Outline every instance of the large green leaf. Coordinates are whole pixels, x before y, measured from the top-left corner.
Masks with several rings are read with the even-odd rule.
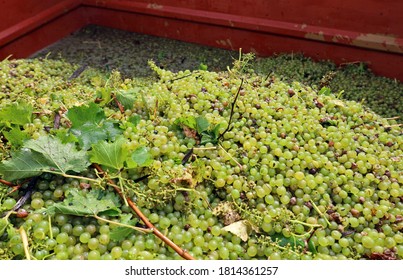
[[[63,144],[58,138],[54,138],[50,136],[43,136],[35,140],[29,140],[25,142],[21,150],[12,154],[12,158],[6,161],[0,162],[0,172],[5,180],[12,181],[19,179],[35,176],[39,175],[44,172],[56,172],[66,174],[70,171],[81,172],[85,170],[90,163],[89,163],[86,152],[82,151],[77,151],[73,143],[69,143]]]
[[[25,143],[24,147],[40,153],[42,157],[46,159],[49,165],[49,170],[55,170],[62,173],[67,173],[68,171],[83,172],[89,164],[86,153],[85,151],[77,151],[73,143],[61,143],[58,138],[54,138],[50,136],[43,136],[35,140],[30,140]]]
[[[45,168],[49,168],[48,163],[45,158],[41,156],[41,154],[32,151],[28,149],[24,149],[12,154],[12,159],[5,161],[0,164],[0,173],[2,176],[2,178],[8,181],[13,181],[18,179],[31,177],[39,175],[43,172]]]
[[[10,124],[23,125],[31,122],[33,108],[31,104],[21,103],[16,102],[8,105],[0,109],[0,124],[7,125],[5,126],[10,126]]]
[[[91,146],[93,144],[103,140],[112,140],[118,135],[122,133],[122,132],[118,127],[112,120],[108,120],[105,115],[103,109],[94,103],[90,103],[89,105],[76,106],[68,110],[67,116],[70,120],[72,124],[70,131],[78,140],[78,142],[84,150],[88,150]]]
[[[119,208],[120,206],[120,201],[116,194],[98,189],[93,189],[87,193],[83,191],[76,189],[71,189],[66,197],[62,202],[53,204],[52,206],[48,207],[47,211],[49,214],[60,213],[69,215],[82,216],[107,215],[108,216],[118,216],[121,212]]]
[[[71,128],[70,132],[77,138],[80,145],[84,150],[88,150],[94,142],[95,143],[107,139],[107,132],[101,128],[101,127],[96,124],[92,123],[86,123],[84,124],[78,128]]]
[[[122,138],[118,138],[115,142],[109,143],[105,141],[99,142],[93,145],[92,144],[92,149],[89,153],[91,162],[100,164],[100,165],[117,170],[119,170],[124,167],[124,163],[127,157],[128,151],[127,147],[124,144],[126,139]]]
[[[75,106],[69,109],[66,115],[72,123],[72,127],[73,127],[77,128],[82,126],[87,123],[92,123],[96,124],[101,122],[101,121],[105,119],[105,114],[102,108],[98,106],[98,105],[94,103],[91,103],[87,105]]]

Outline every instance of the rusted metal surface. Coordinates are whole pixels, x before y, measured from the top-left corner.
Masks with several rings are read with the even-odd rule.
[[[4,29],[0,28],[0,59],[9,52],[27,55],[37,50],[39,45],[61,38],[74,29],[90,23],[207,45],[234,50],[241,48],[245,51],[251,51],[263,56],[286,52],[301,52],[316,59],[328,59],[340,63],[360,61],[367,62],[375,73],[398,79],[403,81],[403,18],[401,14],[403,7],[403,1],[345,0],[338,1],[322,0],[296,0],[292,1],[246,0],[84,0],[71,0],[57,1],[47,0],[37,7],[37,14],[27,15],[27,10],[17,17],[20,22],[9,25]],[[27,6],[32,5],[33,0],[17,0],[18,7],[28,2]],[[0,16],[5,11],[0,8]],[[40,32],[44,28],[48,32]],[[50,6],[47,10],[45,4]]]

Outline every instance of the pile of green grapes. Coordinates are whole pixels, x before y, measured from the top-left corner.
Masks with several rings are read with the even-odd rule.
[[[33,57],[59,60],[61,58],[73,64],[87,65],[105,71],[116,69],[125,77],[149,77],[152,72],[150,68],[146,66],[148,60],[152,60],[162,68],[175,72],[185,69],[208,69],[212,71],[224,71],[232,62],[232,57],[238,57],[238,52],[214,48],[136,33],[93,25],[88,25],[77,32],[38,52]],[[386,77],[378,76],[369,69],[365,63],[355,62],[339,65],[327,60],[316,61],[302,54],[288,54],[284,53],[267,57],[260,57],[252,61],[250,67],[259,75],[266,76],[271,73],[278,78],[287,82],[297,81],[318,89],[326,86],[334,92],[339,92],[339,98],[361,102],[378,114],[387,117],[399,117],[398,122],[402,123],[403,115],[403,83]]]
[[[338,92],[314,89],[297,82],[286,83],[272,76],[254,74],[243,59],[234,62],[233,67],[226,72],[192,71],[169,72],[149,63],[157,76],[148,83],[131,79],[122,80],[118,72],[107,75],[90,69],[69,80],[76,67],[64,62],[41,59],[37,60],[4,60],[0,65],[1,92],[0,111],[12,101],[27,102],[35,108],[31,122],[21,129],[33,140],[58,130],[68,129],[70,124],[65,112],[74,106],[97,102],[107,117],[119,124],[128,151],[133,152],[140,145],[147,147],[152,163],[136,169],[121,168],[118,176],[128,185],[122,186],[123,194],[136,204],[147,219],[161,232],[195,259],[228,259],[232,260],[269,259],[403,259],[403,135],[400,125],[394,120],[381,117],[360,103],[337,99]],[[113,194],[114,190],[95,169],[90,168],[74,177],[43,173],[29,192],[26,182],[11,182],[22,187],[16,188],[4,181],[0,186],[0,259],[73,259],[77,260],[156,259],[183,259],[180,255],[147,228],[124,201],[120,202],[120,216],[87,216],[47,212],[52,206],[63,203],[73,192],[86,193],[99,189]],[[13,155],[13,149],[2,134],[0,144],[3,163]],[[124,106],[112,97],[121,91],[131,94]],[[1,124],[1,134],[8,129],[6,122]],[[109,101],[103,103],[107,92],[112,96]],[[21,203],[21,196],[27,199]]]
[[[279,78],[287,81],[291,81],[295,80],[319,89],[324,86],[328,87],[335,92],[340,92],[339,98],[356,101],[364,104],[378,114],[388,118],[397,117],[399,122],[402,122],[403,115],[402,106],[403,84],[396,80],[376,75],[368,68],[366,64],[361,62],[349,63],[342,65],[337,65],[330,61],[313,61],[312,59],[301,54],[280,54],[280,55],[264,58],[257,59],[254,63],[253,69],[258,73],[262,75],[272,72]]]

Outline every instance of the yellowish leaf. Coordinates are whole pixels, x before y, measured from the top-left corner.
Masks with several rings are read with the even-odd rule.
[[[333,100],[332,102],[336,105],[341,107],[345,107],[345,105],[343,101],[339,100]]]
[[[252,227],[249,221],[245,220],[241,220],[224,227],[223,230],[230,232],[237,236],[241,238],[244,242],[247,241],[252,230]]]

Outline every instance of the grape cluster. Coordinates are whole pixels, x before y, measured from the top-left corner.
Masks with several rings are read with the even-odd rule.
[[[198,259],[403,259],[403,171],[402,158],[403,138],[401,129],[395,120],[384,119],[357,102],[337,99],[333,93],[324,93],[298,82],[287,82],[254,74],[246,65],[236,64],[229,72],[189,71],[170,72],[150,63],[158,78],[157,82],[141,86],[132,108],[121,111],[112,103],[105,104],[104,110],[108,118],[114,119],[122,125],[127,147],[133,152],[139,145],[148,147],[153,159],[152,164],[139,170],[123,170],[122,174],[131,184],[126,193],[138,206],[151,223],[176,244]],[[81,180],[43,174],[30,198],[22,207],[27,215],[10,215],[10,224],[0,237],[0,254],[15,259],[25,258],[24,246],[19,229],[24,229],[28,237],[28,247],[31,257],[37,259],[182,259],[179,255],[153,234],[134,231],[122,239],[113,235],[122,217],[81,217],[73,215],[47,213],[47,208],[64,200],[73,188],[85,192],[98,186]],[[178,118],[196,118],[202,116],[208,121],[209,127],[202,132],[177,123]],[[89,102],[95,99],[94,90],[107,86],[104,82],[96,86],[84,83],[82,102]],[[120,80],[116,75],[112,90],[126,90],[140,86],[136,80]],[[2,209],[11,209],[22,193],[23,188],[0,200]],[[31,98],[29,93],[18,90],[9,92],[10,98]],[[47,133],[42,119],[33,118],[39,133]],[[126,125],[134,115],[141,119],[135,127]],[[8,84],[18,84],[18,79],[7,76]],[[131,209],[123,204],[121,213],[130,214]],[[134,184],[135,179],[144,174],[149,176]],[[20,61],[18,67],[30,65],[30,61]],[[95,177],[95,173],[90,170],[82,176]],[[144,226],[138,218],[133,219],[138,227]],[[203,133],[209,133],[209,141],[203,141]],[[52,123],[55,115],[49,115],[47,121]],[[238,232],[227,227],[238,225]],[[62,88],[53,94],[66,93]],[[73,91],[68,93],[72,99],[75,95]],[[49,101],[49,109],[56,105]],[[68,126],[68,122],[61,122],[61,126]],[[247,236],[239,234],[243,229]]]

